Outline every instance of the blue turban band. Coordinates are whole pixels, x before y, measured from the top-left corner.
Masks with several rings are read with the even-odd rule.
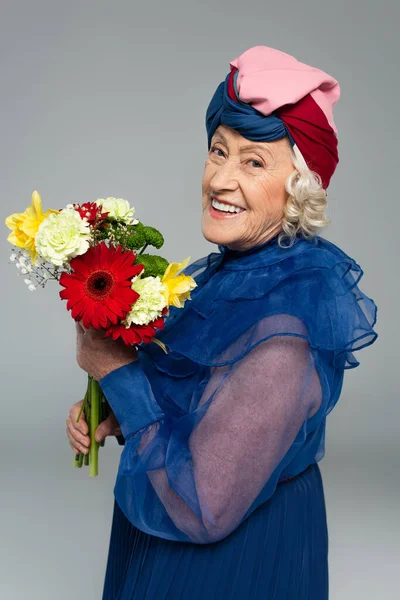
[[[295,145],[295,141],[287,129],[282,119],[273,113],[267,116],[264,115],[250,105],[241,101],[238,96],[235,84],[235,89],[237,101],[232,100],[228,93],[228,81],[231,74],[230,72],[224,81],[219,84],[209,104],[206,114],[206,125],[208,140],[208,150],[211,146],[211,139],[215,131],[219,125],[224,125],[235,130],[247,139],[257,142],[272,141],[288,136],[293,147]],[[234,85],[236,82],[236,77],[234,77]]]

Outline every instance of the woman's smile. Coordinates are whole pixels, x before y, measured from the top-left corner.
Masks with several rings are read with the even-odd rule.
[[[209,213],[211,217],[219,219],[236,217],[245,212],[245,209],[239,206],[227,201],[211,196],[209,207]]]

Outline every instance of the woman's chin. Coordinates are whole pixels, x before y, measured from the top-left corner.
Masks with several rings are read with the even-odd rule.
[[[210,242],[219,245],[227,245],[235,242],[238,237],[236,229],[226,220],[212,219],[209,214],[203,214],[202,223],[202,232],[205,239]]]
[[[202,229],[203,237],[208,241],[215,244],[220,245],[227,245],[234,242],[236,238],[231,233],[229,236],[229,232],[225,231],[221,231],[221,228],[209,226],[203,226]]]

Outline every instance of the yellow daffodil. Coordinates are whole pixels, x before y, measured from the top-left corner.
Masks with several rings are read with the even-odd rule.
[[[165,297],[168,306],[172,305],[178,308],[183,308],[185,300],[190,299],[190,291],[196,287],[197,285],[193,278],[183,274],[177,275],[179,271],[180,271],[186,267],[191,257],[188,257],[187,259],[179,263],[170,263],[167,268],[162,278],[162,282],[165,286]]]
[[[35,244],[35,237],[40,225],[50,214],[59,212],[60,211],[50,209],[43,213],[42,206],[42,201],[39,193],[35,190],[32,194],[31,205],[26,209],[24,213],[15,213],[6,218],[5,224],[11,231],[7,239],[12,244],[20,248],[23,248],[29,252],[32,264],[35,264],[37,256]]]

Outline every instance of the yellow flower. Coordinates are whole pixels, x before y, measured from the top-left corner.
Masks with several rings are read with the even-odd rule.
[[[20,248],[23,248],[29,252],[32,264],[35,264],[37,256],[35,244],[35,237],[40,225],[50,214],[59,212],[60,211],[50,209],[44,214],[42,208],[42,201],[39,193],[35,190],[32,194],[32,204],[26,209],[24,213],[15,213],[6,218],[5,224],[11,231],[7,239],[12,244]]]
[[[190,291],[196,287],[197,285],[193,278],[182,274],[178,275],[176,274],[186,267],[191,257],[189,257],[181,263],[170,263],[167,268],[163,276],[162,281],[165,287],[165,297],[168,306],[172,305],[178,308],[183,308],[185,300],[190,299]]]

